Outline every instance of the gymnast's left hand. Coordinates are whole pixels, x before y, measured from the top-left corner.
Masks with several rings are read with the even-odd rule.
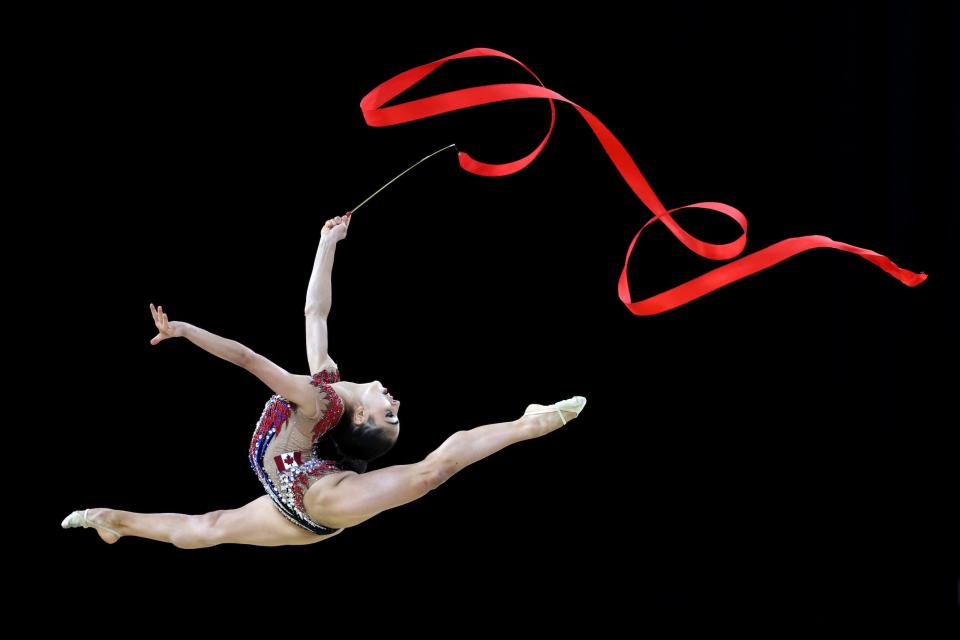
[[[182,326],[180,322],[174,321],[168,321],[167,314],[162,311],[162,304],[158,309],[150,302],[150,309],[154,319],[155,324],[159,331],[158,335],[151,339],[150,344],[155,345],[165,339],[173,337],[180,337],[182,334]]]
[[[321,233],[321,238],[327,237],[330,240],[335,243],[345,238],[348,230],[350,220],[352,213],[348,211],[346,214],[327,220]]]

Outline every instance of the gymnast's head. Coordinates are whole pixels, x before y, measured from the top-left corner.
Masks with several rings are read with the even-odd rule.
[[[379,381],[355,384],[353,393],[341,394],[344,404],[344,413],[336,427],[329,432],[342,457],[365,467],[367,463],[387,453],[396,443],[400,430],[398,414],[400,402],[394,399]]]

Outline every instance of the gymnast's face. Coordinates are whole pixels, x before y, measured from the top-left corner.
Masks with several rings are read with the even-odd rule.
[[[373,381],[364,386],[360,399],[360,409],[354,413],[353,422],[358,428],[372,420],[380,436],[395,441],[399,433],[399,420],[398,415],[400,403],[392,397],[379,381]]]

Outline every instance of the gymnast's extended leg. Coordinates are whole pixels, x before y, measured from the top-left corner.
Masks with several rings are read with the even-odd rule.
[[[264,495],[239,509],[220,510],[198,515],[189,515],[174,513],[140,513],[109,509],[89,509],[88,518],[94,525],[100,524],[117,532],[123,536],[141,537],[173,544],[179,548],[190,549],[209,547],[228,543],[264,546],[299,545],[310,544],[331,536],[320,536],[295,525],[281,515],[268,496]],[[99,527],[96,532],[108,543],[115,543],[118,537]]]
[[[438,448],[420,462],[407,465],[397,465],[361,474],[349,472],[321,480],[313,485],[304,497],[307,511],[317,521],[334,528],[354,526],[384,511],[416,500],[442,484],[460,470],[512,444],[542,436],[562,426],[563,422],[557,412],[526,416],[516,420],[485,425],[468,430],[455,432]],[[573,411],[564,411],[563,415],[568,422],[577,416]]]

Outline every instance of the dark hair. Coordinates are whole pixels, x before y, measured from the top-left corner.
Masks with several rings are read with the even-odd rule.
[[[395,441],[386,439],[381,428],[377,425],[372,416],[359,426],[354,424],[352,419],[353,411],[343,413],[338,423],[316,442],[313,450],[316,457],[323,459],[334,460],[340,467],[360,473],[365,472],[369,463],[389,451]]]

